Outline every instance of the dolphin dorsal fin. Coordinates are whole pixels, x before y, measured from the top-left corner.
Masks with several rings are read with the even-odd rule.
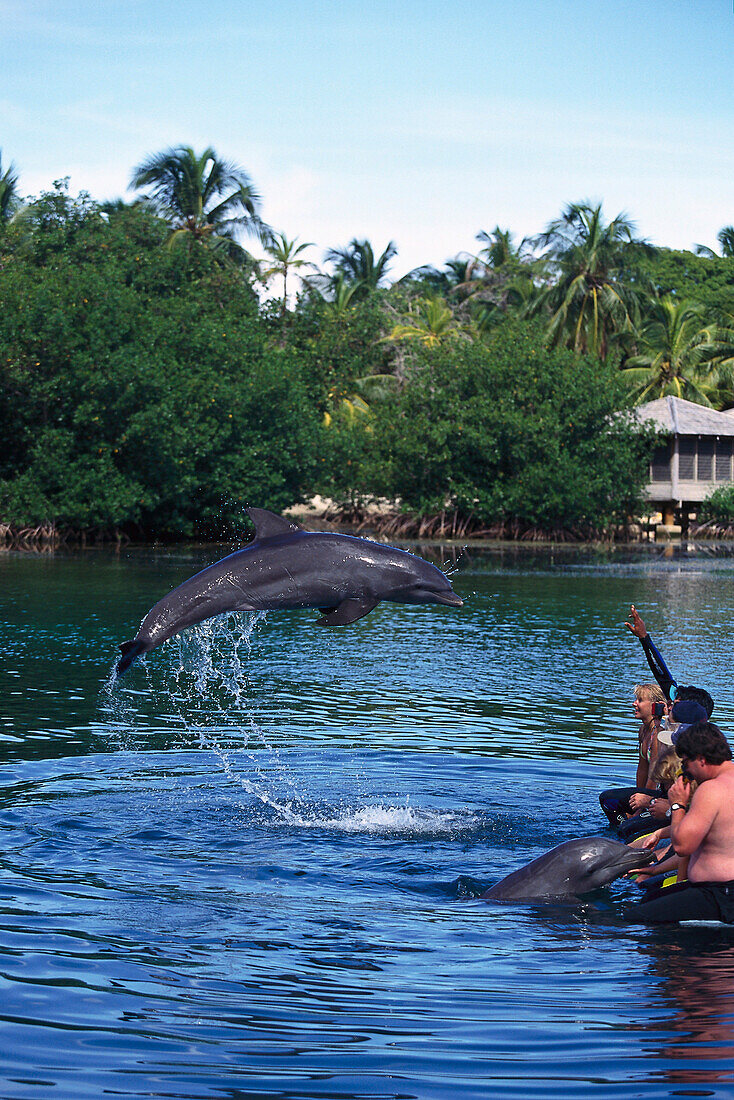
[[[299,523],[285,518],[265,509],[250,507],[246,510],[255,527],[255,536],[258,541],[262,541],[279,537],[303,530]]]

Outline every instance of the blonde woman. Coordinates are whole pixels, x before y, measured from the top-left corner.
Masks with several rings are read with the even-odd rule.
[[[656,792],[650,785],[652,774],[659,751],[658,735],[666,708],[666,699],[657,683],[636,684],[634,691],[633,711],[640,724],[638,735],[639,750],[635,786],[604,790],[599,797],[601,807],[611,825],[618,828],[633,814],[646,807]]]

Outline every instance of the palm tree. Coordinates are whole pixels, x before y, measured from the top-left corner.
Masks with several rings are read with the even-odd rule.
[[[451,310],[441,298],[434,294],[418,299],[410,305],[408,316],[406,320],[394,326],[392,330],[384,339],[390,342],[417,342],[426,347],[434,347],[457,335],[460,330]]]
[[[460,253],[446,261],[444,267],[443,275],[449,290],[457,287],[467,279],[467,270],[472,258],[468,253]]]
[[[670,394],[709,406],[713,405],[718,383],[710,368],[711,362],[719,350],[716,327],[705,323],[704,308],[700,303],[677,299],[667,295],[655,303],[650,317],[635,337],[636,353],[629,357],[622,368],[622,374],[630,384],[635,401],[642,402]]]
[[[0,149],[0,229],[6,225],[18,211],[22,204],[18,191],[18,176],[13,163],[2,173],[2,154]]]
[[[325,410],[323,417],[323,422],[326,427],[330,427],[333,423],[334,413],[340,413],[350,427],[354,427],[360,420],[368,418],[370,414],[370,408],[366,401],[357,392],[349,394],[337,387],[333,387],[329,392],[328,399],[332,406],[331,410]]]
[[[547,333],[553,345],[565,344],[580,353],[589,352],[603,359],[607,356],[611,343],[620,333],[631,329],[637,310],[636,294],[626,285],[624,274],[632,254],[643,252],[652,255],[657,251],[647,243],[632,236],[635,226],[623,212],[608,223],[603,222],[601,204],[594,206],[587,201],[568,205],[537,239],[538,244],[548,250],[543,258],[556,279],[539,298],[535,311],[547,308],[551,315]]]
[[[386,278],[389,264],[397,253],[397,247],[391,240],[381,255],[376,260],[371,243],[367,240],[359,240],[355,238],[343,249],[329,249],[325,255],[326,262],[332,263],[335,268],[335,275],[330,277],[330,285],[334,285],[340,275],[347,284],[355,286],[357,297],[364,297],[380,286]]]
[[[721,247],[721,253],[723,257],[730,258],[734,257],[734,226],[730,225],[722,228],[717,235],[717,239]]]
[[[525,237],[516,247],[511,231],[496,226],[492,232],[482,231],[475,238],[485,246],[476,256],[470,257],[466,265],[464,279],[455,287],[455,293],[464,303],[463,312],[475,322],[479,331],[485,331],[502,318],[509,308],[523,313],[536,293],[535,283],[537,263],[532,256],[529,240]]]
[[[333,423],[333,412],[340,411],[350,426],[361,423],[370,430],[366,422],[371,415],[371,404],[376,404],[393,394],[400,388],[402,379],[393,374],[378,373],[364,376],[353,380],[350,392],[338,386],[332,387],[327,397],[331,405],[331,411],[327,410],[324,414],[324,424],[328,427]]]
[[[257,236],[262,241],[269,239],[270,231],[259,216],[260,198],[246,172],[232,163],[219,159],[211,146],[198,156],[190,146],[181,145],[151,156],[134,168],[129,187],[145,191],[147,199],[156,212],[168,221],[173,231],[168,243],[172,246],[181,243],[202,242],[237,259],[252,259],[234,240],[239,232]]]
[[[448,294],[467,281],[467,269],[469,264],[473,262],[475,258],[467,253],[461,253],[446,261],[443,270],[439,269],[432,265],[424,265],[410,271],[397,282],[401,284],[420,284],[428,293],[441,294]]]
[[[487,267],[495,271],[512,266],[526,263],[529,259],[530,245],[528,238],[523,238],[518,246],[515,246],[513,235],[509,229],[502,230],[498,224],[492,232],[482,231],[476,235],[476,239],[485,246],[479,253],[478,259]]]
[[[325,312],[333,318],[344,318],[355,305],[359,297],[361,284],[348,282],[341,272],[329,277],[320,273],[313,277],[305,277],[304,282],[308,289],[316,293],[325,303]]]
[[[710,360],[711,380],[715,390],[714,402],[717,408],[730,409],[734,406],[734,309],[718,309],[715,314],[715,322],[712,327],[712,348]]]
[[[306,266],[313,267],[301,254],[314,245],[310,242],[297,243],[298,239],[288,240],[283,232],[276,232],[264,246],[265,251],[272,262],[270,266],[261,271],[261,278],[266,281],[277,276],[283,278],[283,296],[281,306],[281,317],[284,336],[286,322],[288,294],[287,280],[289,272]]]
[[[721,247],[721,256],[724,258],[730,258],[734,257],[734,226],[729,225],[722,228],[717,235],[717,240]],[[707,246],[698,244],[694,246],[694,252],[698,255],[710,258],[717,258],[717,253],[711,248]]]

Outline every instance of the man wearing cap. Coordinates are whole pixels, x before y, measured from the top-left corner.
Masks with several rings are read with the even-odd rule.
[[[702,705],[692,700],[676,698],[670,710],[670,715],[666,729],[661,730],[658,736],[659,743],[675,746],[681,733],[693,725],[707,722],[710,716]]]
[[[719,727],[708,721],[691,725],[681,724],[674,733],[676,751],[683,763],[683,773],[670,788],[672,845],[679,856],[689,856],[688,880],[657,892],[652,898],[634,907],[631,915],[643,921],[668,922],[687,920],[711,920],[734,923],[734,766],[731,748]],[[690,779],[694,779],[700,784],[691,798]],[[655,846],[658,834],[649,837],[649,846]]]

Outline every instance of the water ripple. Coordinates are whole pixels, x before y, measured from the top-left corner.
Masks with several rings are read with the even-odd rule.
[[[619,903],[637,896],[637,886],[622,881],[571,906],[495,906],[476,899],[488,885],[565,839],[602,831],[596,796],[600,787],[632,777],[635,749],[630,686],[648,674],[638,646],[620,626],[630,602],[640,604],[673,669],[712,688],[722,725],[732,722],[734,558],[687,550],[665,557],[655,552],[488,549],[484,557],[472,548],[462,556],[454,585],[468,600],[463,610],[383,606],[345,631],[318,631],[311,613],[225,617],[171,640],[113,685],[109,675],[116,647],[159,594],[207,561],[205,551],[0,559],[7,648],[0,676],[0,990],[0,1095],[14,1098],[119,1096],[324,1098],[393,1097],[554,1100],[732,1094],[734,1050],[734,934],[730,929],[648,929],[620,924]]]

